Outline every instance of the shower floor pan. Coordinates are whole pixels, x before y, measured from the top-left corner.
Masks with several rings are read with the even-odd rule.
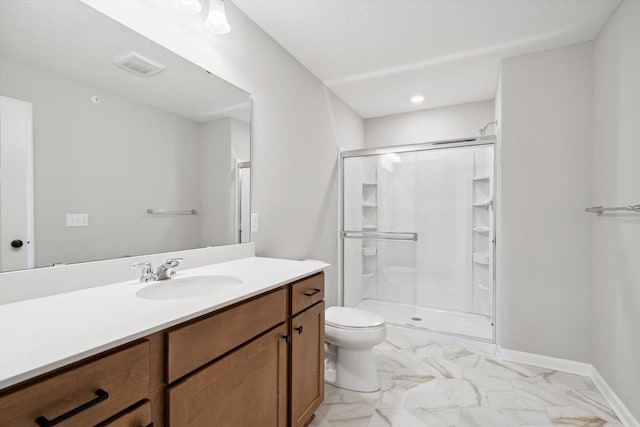
[[[412,327],[442,333],[482,339],[489,341],[493,339],[493,327],[491,319],[487,316],[476,314],[444,310],[383,301],[374,299],[362,299],[354,307],[375,313],[383,317],[388,324]]]

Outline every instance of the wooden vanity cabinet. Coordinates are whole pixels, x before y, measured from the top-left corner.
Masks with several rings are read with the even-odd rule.
[[[173,427],[301,427],[308,424],[324,396],[324,275],[319,273],[262,296],[168,332],[168,378],[170,382],[175,376],[171,372],[185,373],[185,364],[192,368],[208,359],[213,361],[169,385],[166,399],[167,425]],[[249,341],[227,353],[235,345],[243,341]],[[279,325],[266,332],[260,333],[275,324]],[[181,359],[171,354],[186,354]],[[225,352],[223,357],[212,360]]]
[[[168,425],[182,427],[239,427],[243,426],[280,427],[287,427],[287,345],[286,341],[287,327],[283,324],[225,356],[219,360],[169,387],[167,395]]]
[[[282,288],[211,314],[176,327],[166,332],[167,364],[167,383],[171,383],[189,373],[221,356],[273,327],[286,322],[287,318],[287,288]]]
[[[0,427],[35,427],[46,425],[66,427],[302,427],[308,424],[324,396],[324,273],[319,273],[281,287],[93,357],[60,370],[0,392]],[[43,419],[58,421],[53,424],[43,424]],[[60,419],[62,414],[71,414],[68,418]]]
[[[303,427],[311,421],[316,410],[324,400],[324,318],[325,306],[324,302],[320,302],[291,319],[291,359],[290,364],[291,396],[290,403],[291,427]]]
[[[324,399],[324,274],[318,274],[291,284],[291,299],[290,320],[291,342],[289,367],[290,389],[290,427],[302,427],[307,425],[313,418],[314,413]]]

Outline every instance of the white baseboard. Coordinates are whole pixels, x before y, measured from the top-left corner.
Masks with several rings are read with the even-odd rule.
[[[497,354],[498,358],[507,361],[522,363],[545,368],[566,372],[578,375],[590,377],[593,369],[591,364],[553,357],[532,353],[510,350],[499,347]]]
[[[631,412],[616,394],[592,364],[525,352],[505,349],[498,347],[497,356],[502,360],[520,363],[556,370],[589,377],[594,383],[609,405],[614,411],[625,427],[640,427],[640,424]]]
[[[600,374],[596,368],[592,365],[592,371],[590,377],[600,392],[604,397],[621,421],[626,427],[640,427],[640,423],[616,394]]]

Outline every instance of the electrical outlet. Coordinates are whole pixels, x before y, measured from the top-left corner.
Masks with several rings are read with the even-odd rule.
[[[66,214],[66,227],[88,227],[88,214],[78,213],[73,214]]]
[[[257,213],[251,213],[251,232],[258,232],[259,230],[259,214]]]

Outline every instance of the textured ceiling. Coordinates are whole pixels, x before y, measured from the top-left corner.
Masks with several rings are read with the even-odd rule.
[[[447,105],[494,98],[500,59],[519,55],[594,39],[622,0],[232,0],[236,5],[361,115],[367,118]],[[409,96],[421,92],[427,99],[416,107],[408,101]]]
[[[83,82],[197,121],[206,121],[224,117],[234,117],[248,122],[250,112],[249,95],[133,31],[76,0],[0,0],[0,54]],[[149,77],[140,77],[116,66],[111,62],[132,51],[136,52],[166,67],[164,71]]]

